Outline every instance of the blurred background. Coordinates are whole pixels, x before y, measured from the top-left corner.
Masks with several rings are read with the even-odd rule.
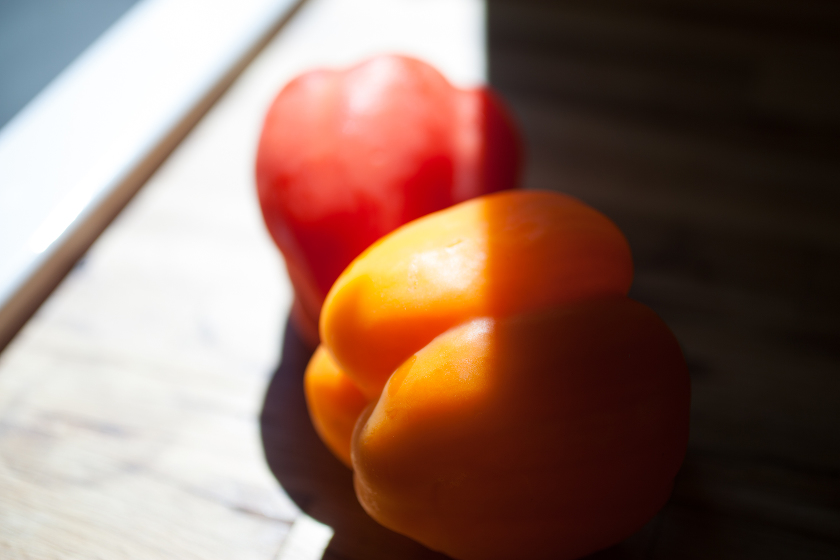
[[[835,1],[667,0],[488,0],[484,5],[487,80],[511,104],[527,143],[526,187],[568,192],[610,216],[628,236],[637,268],[631,295],[656,310],[674,330],[686,355],[693,383],[691,445],[671,502],[643,534],[603,558],[709,559],[840,559],[840,68],[840,3]],[[0,358],[0,557],[24,558],[25,543],[81,532],[76,551],[133,551],[142,557],[269,558],[298,513],[285,497],[265,498],[273,486],[261,462],[256,419],[268,377],[278,362],[289,291],[279,265],[249,264],[278,258],[264,234],[250,188],[251,158],[262,109],[285,78],[304,68],[296,62],[281,66],[275,81],[255,77],[271,66],[258,60],[242,83],[263,83],[257,96],[236,85],[173,157],[179,162],[201,152],[202,163],[167,163],[92,251],[92,265],[79,267]],[[126,0],[0,0],[0,127],[134,2]],[[120,495],[128,502],[148,496],[177,506],[144,505],[137,516],[178,545],[168,550],[130,536],[131,545],[105,539],[118,521],[90,511],[112,512],[105,495],[127,487],[122,476],[138,486]],[[333,37],[363,35],[320,6],[347,3],[308,1],[264,56],[322,48],[316,21],[331,21]],[[231,131],[249,140],[235,151],[236,173],[220,173],[210,163],[232,153],[212,142]],[[8,527],[50,512],[26,540]],[[171,372],[165,381],[138,381],[142,362],[151,370]],[[206,526],[239,530],[238,538],[206,537]],[[55,496],[70,496],[57,479],[71,486],[76,505],[55,506]],[[85,406],[55,404],[82,391]],[[212,224],[199,213],[201,205],[225,218]],[[108,258],[125,266],[118,274],[99,264]],[[198,251],[202,239],[214,239],[214,250]],[[241,551],[256,540],[263,544],[249,556]],[[191,526],[181,511],[189,511],[202,526]],[[156,277],[150,270],[162,262],[169,268]],[[54,384],[48,372],[61,372],[63,381]],[[126,246],[137,256],[127,265]],[[175,520],[168,528],[154,518]]]
[[[610,216],[628,236],[637,268],[631,296],[651,306],[667,321],[682,344],[692,376],[692,432],[689,453],[672,500],[662,518],[653,558],[832,558],[840,553],[840,164],[840,3],[828,1],[590,1],[488,0],[488,80],[513,105],[529,144],[526,187],[560,190],[577,196]]]

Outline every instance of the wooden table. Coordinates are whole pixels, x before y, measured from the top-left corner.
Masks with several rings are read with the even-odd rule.
[[[489,77],[511,102],[526,132],[530,154],[527,186],[568,191],[609,214],[627,234],[637,262],[632,295],[654,308],[675,330],[689,362],[693,380],[692,431],[689,453],[670,503],[657,518],[627,542],[594,556],[602,559],[840,559],[840,300],[837,289],[840,237],[837,88],[838,15],[828,4],[794,3],[779,8],[741,1],[661,4],[489,1]],[[310,1],[164,165],[0,358],[0,558],[275,559],[301,512],[289,497],[340,531],[324,558],[435,558],[433,554],[366,524],[346,486],[349,475],[318,446],[302,412],[298,377],[309,351],[285,324],[291,293],[280,261],[263,229],[253,193],[252,162],[261,114],[273,94],[289,77],[313,64],[350,62],[379,47],[371,43],[331,53],[325,43],[376,35],[377,21],[354,17],[347,2]],[[427,53],[450,74],[459,73],[449,51]],[[389,42],[404,38],[398,27],[389,27]],[[287,487],[282,492],[268,466]]]
[[[121,559],[313,559],[297,549],[291,551],[286,538],[302,515],[268,470],[262,445],[259,418],[269,380],[278,366],[291,293],[280,256],[264,229],[253,182],[253,162],[264,111],[283,83],[311,67],[348,65],[379,52],[406,52],[429,60],[461,85],[477,84],[484,76],[481,5],[473,1],[314,0],[305,4],[164,164],[0,356],[0,556],[3,560],[84,558]]]

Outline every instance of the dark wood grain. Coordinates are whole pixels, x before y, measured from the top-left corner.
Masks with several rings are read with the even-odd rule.
[[[630,295],[654,308],[676,332],[691,368],[693,387],[691,444],[671,502],[641,536],[601,556],[628,558],[803,559],[840,557],[840,246],[840,5],[835,2],[764,3],[739,1],[552,2],[490,0],[488,14],[490,82],[510,101],[530,146],[526,187],[560,190],[578,197],[609,215],[628,236],[634,255],[637,275]]]

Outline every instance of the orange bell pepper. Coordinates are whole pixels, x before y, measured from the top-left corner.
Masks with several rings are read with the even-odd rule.
[[[327,295],[320,321],[322,343],[307,368],[304,386],[313,423],[328,447],[353,470],[357,496],[368,513],[383,525],[460,560],[577,558],[621,541],[645,524],[668,498],[687,445],[690,383],[679,345],[665,324],[650,309],[626,297],[632,278],[631,254],[624,236],[605,216],[572,198],[548,192],[514,191],[479,198],[416,220],[375,243],[345,270]]]

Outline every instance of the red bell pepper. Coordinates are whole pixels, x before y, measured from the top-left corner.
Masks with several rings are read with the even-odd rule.
[[[380,56],[345,70],[318,70],[299,76],[282,89],[268,111],[259,143],[256,165],[256,180],[261,208],[269,231],[283,254],[296,297],[291,317],[311,344],[318,343],[317,324],[322,303],[333,282],[351,261],[380,237],[411,220],[479,195],[516,187],[521,165],[521,145],[516,129],[499,99],[486,88],[463,90],[453,87],[437,70],[418,60],[400,56]]]

